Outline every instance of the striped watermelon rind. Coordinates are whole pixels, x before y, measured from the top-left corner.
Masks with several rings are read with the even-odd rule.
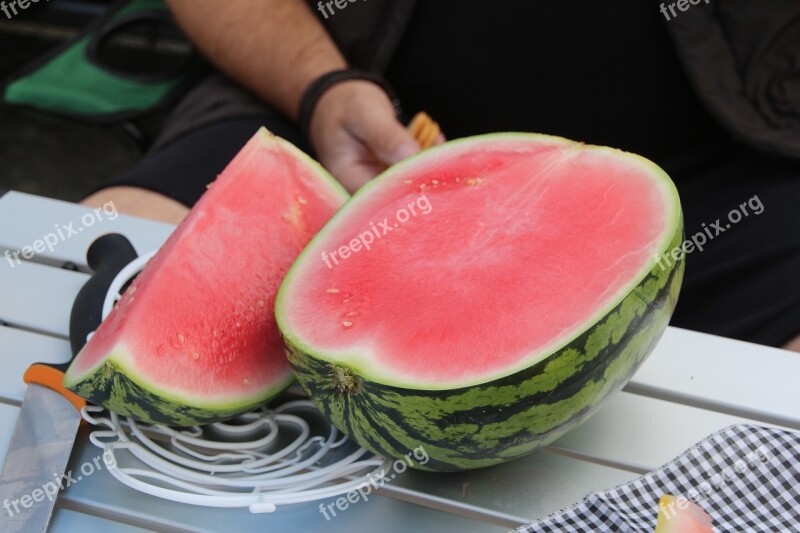
[[[610,313],[562,349],[527,369],[485,384],[444,391],[427,391],[396,387],[353,375],[354,387],[352,391],[341,391],[341,375],[349,372],[299,349],[286,337],[288,356],[299,382],[316,404],[343,432],[375,453],[388,457],[397,458],[422,445],[431,459],[426,465],[416,467],[438,471],[457,471],[485,467],[519,457],[553,441],[589,417],[612,395],[625,385],[652,350],[666,327],[677,300],[685,264],[680,260],[673,269],[663,270],[658,266]],[[677,231],[669,250],[682,243],[682,231]]]
[[[325,355],[304,345],[282,321],[282,295],[297,266],[290,271],[278,296],[276,313],[287,348],[287,355],[299,382],[320,409],[343,431],[360,444],[377,454],[393,458],[400,458],[422,445],[431,459],[424,465],[416,464],[414,468],[436,471],[458,471],[486,467],[520,457],[553,441],[588,418],[627,383],[655,346],[667,325],[677,302],[684,271],[684,261],[680,259],[663,269],[653,257],[649,271],[645,271],[641,280],[611,308],[586,326],[580,334],[533,365],[487,381],[449,389],[413,388],[391,384],[391,377],[377,376],[338,364]],[[667,232],[658,258],[678,248],[683,241],[683,220],[674,186],[668,176],[654,164],[630,153],[623,156],[640,159],[657,180],[662,178],[674,196],[675,208],[671,235]],[[295,264],[302,264],[303,254]]]
[[[203,407],[202,402],[190,400],[166,390],[162,390],[149,384],[142,386],[140,382],[147,384],[147,380],[138,378],[135,372],[125,369],[115,361],[120,358],[111,353],[108,359],[87,378],[71,386],[71,390],[91,403],[104,406],[115,413],[149,423],[179,426],[190,426],[224,420],[251,410],[263,404],[290,386],[295,381],[291,375],[260,395],[251,397],[248,401],[230,402],[217,401]]]

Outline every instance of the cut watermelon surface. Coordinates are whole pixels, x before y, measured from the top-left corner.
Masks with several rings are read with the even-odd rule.
[[[646,159],[612,149],[588,146],[554,137],[529,134],[499,134],[452,142],[396,166],[366,186],[330,221],[294,264],[279,293],[276,314],[300,383],[343,431],[377,453],[399,457],[423,443],[433,460],[426,466],[444,471],[485,466],[521,455],[553,439],[582,420],[629,379],[665,328],[677,297],[684,264],[679,261],[661,269],[656,258],[681,244],[682,216],[675,187],[663,171]]]
[[[272,311],[277,289],[289,267],[309,240],[347,199],[346,193],[321,167],[290,144],[262,129],[240,152],[142,272],[72,364],[64,379],[66,386],[92,402],[143,421],[182,425],[197,424],[220,420],[255,407],[283,390],[293,380]]]

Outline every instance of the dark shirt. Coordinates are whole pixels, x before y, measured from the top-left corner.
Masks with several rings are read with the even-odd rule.
[[[728,139],[697,98],[680,64],[657,3],[644,0],[537,0],[490,2],[486,0],[439,0],[419,2],[406,34],[387,73],[409,114],[423,109],[439,121],[449,138],[499,131],[530,131],[553,134],[589,143],[612,146],[639,153],[665,165],[694,153],[692,166],[714,150],[706,149]]]

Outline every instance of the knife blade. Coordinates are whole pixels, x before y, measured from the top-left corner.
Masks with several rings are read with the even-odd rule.
[[[65,486],[64,475],[82,419],[80,412],[87,402],[63,386],[63,376],[72,361],[61,365],[36,363],[27,370],[23,378],[28,385],[0,477],[0,503],[3,507],[0,531],[11,533],[43,532],[47,530],[58,494]],[[70,334],[73,359],[83,346],[89,333],[98,327],[102,319],[102,308],[106,292],[117,274],[138,255],[126,237],[116,234],[107,234],[94,241],[87,252],[87,260],[93,274],[76,296],[70,318]]]
[[[0,499],[4,508],[4,523],[2,530],[9,533],[26,532],[44,532],[48,526],[56,498],[63,485],[62,475],[66,468],[82,418],[79,409],[60,393],[38,383],[30,383],[26,391],[22,408],[19,413],[0,479]]]

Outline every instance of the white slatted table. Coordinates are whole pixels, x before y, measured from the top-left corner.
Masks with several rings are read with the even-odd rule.
[[[90,531],[117,532],[151,531],[235,532],[294,531],[473,532],[502,531],[572,504],[590,492],[621,484],[666,462],[706,436],[732,423],[757,422],[800,430],[800,392],[795,382],[800,373],[800,355],[669,327],[660,345],[627,387],[590,420],[549,447],[517,461],[481,471],[443,475],[414,472],[403,473],[379,494],[326,522],[315,503],[285,507],[270,515],[252,515],[245,509],[209,509],[168,502],[127,489],[103,470],[66,489],[59,497],[51,528],[53,532]],[[172,226],[121,216],[98,215],[95,223],[46,251],[12,268],[4,252],[23,249],[60,226],[82,227],[81,219],[88,211],[75,205],[12,192],[0,196],[0,460],[4,460],[24,392],[22,373],[34,361],[61,362],[68,360],[68,316],[74,297],[86,279],[85,252],[89,244],[102,233],[118,232],[127,236],[141,255],[157,248],[172,231]],[[70,469],[91,460],[99,454],[82,433],[78,435]],[[66,262],[74,263],[80,272],[60,268]]]

